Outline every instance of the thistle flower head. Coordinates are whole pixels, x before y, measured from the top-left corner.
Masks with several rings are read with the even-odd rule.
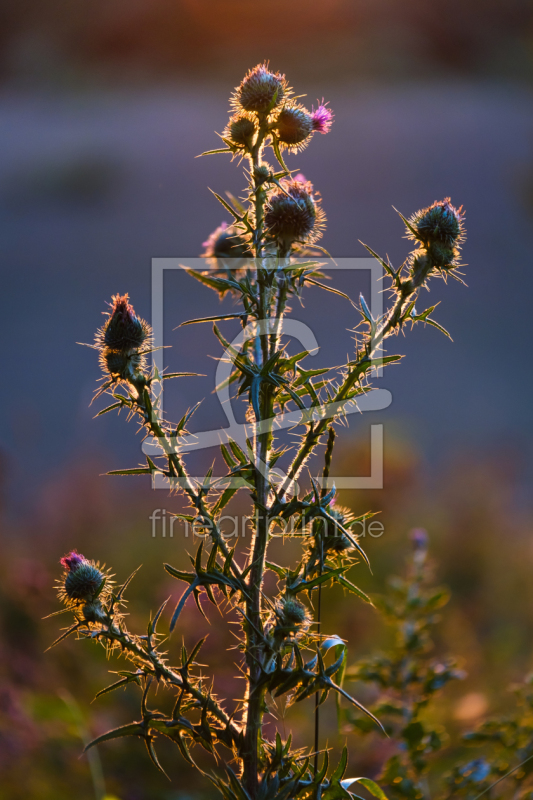
[[[332,122],[333,124],[334,115],[331,109],[327,108],[328,103],[324,103],[323,99],[315,111],[314,106],[313,106],[311,115],[313,131],[323,134],[328,133],[331,128]]]
[[[256,131],[256,124],[249,114],[239,113],[235,113],[230,119],[223,135],[228,139],[236,146],[240,148],[251,147]]]
[[[248,72],[235,92],[232,101],[235,108],[250,112],[268,113],[282,102],[288,91],[286,80],[284,75],[270,71],[267,64],[263,63],[258,65]]]
[[[452,246],[436,241],[431,243],[427,251],[428,256],[432,264],[439,269],[452,269],[460,264],[460,252],[457,246]]]
[[[440,201],[436,201],[430,206],[415,213],[408,221],[410,226],[407,230],[408,238],[420,241],[425,245],[438,244],[450,247],[457,246],[464,238],[464,214],[461,208],[457,209],[451,203],[450,197]]]
[[[205,250],[201,257],[220,258],[244,258],[252,256],[252,252],[247,242],[238,232],[234,226],[230,225],[226,222],[222,222],[220,226],[214,230],[203,244]]]
[[[141,383],[145,380],[144,371],[146,364],[145,354],[152,342],[152,333],[150,325],[144,320],[136,316],[134,309],[130,303],[128,293],[122,296],[118,294],[112,297],[111,310],[105,323],[96,333],[96,346],[100,351],[100,365],[104,373],[113,380],[123,380],[136,384]]]
[[[353,549],[353,544],[339,526],[346,527],[354,517],[349,509],[337,505],[333,506],[329,505],[329,514],[336,522],[325,521],[321,527],[317,544],[321,543],[324,553],[331,552],[339,554]]]
[[[295,597],[291,595],[286,595],[277,601],[275,609],[275,623],[272,630],[274,637],[280,640],[300,636],[308,630],[312,620],[309,610],[304,604]]]
[[[282,188],[273,193],[269,198],[265,211],[265,224],[269,234],[277,241],[281,251],[288,251],[293,243],[297,242],[311,245],[321,237],[325,221],[325,215],[317,199],[313,193],[313,185],[309,182],[301,182],[297,180],[285,180],[281,182]]]
[[[109,312],[108,319],[97,333],[96,341],[99,346],[125,352],[134,349],[138,349],[150,339],[151,329],[147,322],[137,317],[133,308],[129,301],[128,293],[122,296],[118,294],[112,297],[111,311]]]
[[[253,176],[257,185],[261,185],[269,179],[273,173],[273,171],[269,165],[264,163],[255,167],[253,172]]]
[[[308,142],[313,131],[313,120],[311,114],[302,106],[298,104],[293,104],[283,107],[272,126],[276,133],[279,141],[285,149],[294,152],[303,149]]]
[[[95,563],[74,551],[61,558],[60,564],[66,569],[60,590],[63,598],[66,602],[72,601],[93,602],[101,592],[104,587],[106,576]]]
[[[300,625],[306,620],[309,612],[305,605],[295,598],[296,597],[288,596],[282,600],[280,608],[280,613],[284,621],[291,624]]]

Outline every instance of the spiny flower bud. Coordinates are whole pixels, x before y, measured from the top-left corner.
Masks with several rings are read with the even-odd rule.
[[[460,243],[464,238],[464,229],[462,208],[456,209],[451,203],[450,198],[446,198],[442,201],[436,201],[430,206],[415,213],[408,221],[412,229],[407,228],[408,238],[420,241],[425,244],[436,243],[451,247]]]
[[[308,630],[312,620],[308,608],[295,597],[290,595],[286,595],[277,601],[275,611],[275,623],[272,629],[272,633],[274,640],[279,645],[287,639],[300,636]]]
[[[272,174],[272,168],[267,164],[262,164],[254,168],[253,175],[257,185],[261,185],[269,179]]]
[[[224,137],[231,140],[233,144],[239,147],[251,147],[256,130],[255,122],[250,117],[243,114],[235,114],[230,120],[224,133]]]
[[[126,351],[140,348],[150,336],[150,327],[145,321],[137,317],[133,308],[128,302],[129,298],[128,294],[122,296],[118,294],[112,297],[113,302],[108,319],[100,331],[99,336],[102,345],[112,349]]]
[[[233,105],[249,112],[267,113],[280,104],[287,92],[287,86],[284,75],[271,72],[266,63],[258,65],[248,72],[235,93],[233,100]]]
[[[143,371],[146,365],[145,355],[152,342],[152,333],[149,324],[141,318],[137,317],[133,308],[128,301],[128,293],[123,296],[116,294],[112,299],[111,310],[108,314],[108,319],[96,333],[96,346],[100,351],[100,365],[104,373],[114,380],[123,380],[135,384],[143,385],[147,382]]]
[[[145,358],[135,350],[128,351],[116,350],[105,348],[101,353],[100,361],[102,369],[113,377],[117,377],[124,380],[128,380],[136,377],[140,371],[145,365]]]
[[[327,108],[328,103],[324,103],[323,99],[315,111],[313,106],[311,117],[312,121],[313,131],[323,134],[328,133],[333,122],[334,115],[331,109]]]
[[[102,586],[105,577],[101,571],[89,563],[82,565],[75,571],[69,573],[65,580],[65,593],[70,599],[77,600],[89,600],[95,597]]]
[[[305,605],[295,598],[296,597],[288,596],[282,600],[280,608],[280,615],[284,623],[298,627],[308,619],[309,612]]]
[[[211,233],[207,240],[202,244],[206,248],[202,256],[214,258],[244,258],[252,256],[252,252],[246,240],[240,236],[234,227],[223,221],[220,226]]]
[[[304,107],[299,105],[290,105],[283,108],[279,114],[273,127],[276,131],[278,140],[285,148],[295,152],[302,148],[313,132],[313,121],[312,117]]]
[[[433,265],[441,269],[449,269],[458,265],[460,253],[458,247],[449,246],[437,241],[431,243],[427,251],[428,256]]]
[[[69,600],[93,602],[102,589],[105,581],[105,575],[94,563],[88,560],[82,555],[73,551],[62,558],[60,562],[68,571],[64,580],[64,594]]]
[[[325,221],[325,216],[319,204],[313,195],[313,185],[309,182],[304,183],[296,180],[283,180],[282,188],[271,195],[266,206],[265,215],[265,224],[269,234],[276,240],[280,246],[281,251],[288,251],[294,242],[312,244],[321,237]]]
[[[347,536],[342,531],[337,524],[325,520],[322,526],[320,536],[321,541],[324,552],[330,552],[341,553],[353,549],[353,544]],[[349,509],[338,506],[334,507],[329,506],[329,515],[335,519],[341,526],[345,527],[353,517]]]

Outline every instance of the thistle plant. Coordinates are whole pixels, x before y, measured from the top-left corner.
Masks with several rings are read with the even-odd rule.
[[[401,220],[415,248],[398,268],[366,248],[383,267],[391,302],[384,315],[374,319],[362,295],[354,313],[355,353],[342,367],[310,369],[302,365],[309,351],[290,354],[290,342],[282,341],[290,303],[311,286],[346,296],[323,283],[320,240],[326,220],[319,195],[310,181],[286,167],[285,156],[305,149],[316,134],[328,134],[334,117],[324,100],[310,110],[296,97],[283,76],[262,63],[247,73],[231,98],[232,114],[221,136],[223,146],[202,155],[222,153],[244,164],[247,184],[242,199],[215,196],[230,217],[204,242],[208,270],[188,270],[191,276],[220,295],[232,294],[239,310],[187,322],[210,322],[232,371],[227,383],[247,405],[247,442],[227,441],[220,448],[228,473],[216,479],[211,468],[202,480],[192,477],[186,468],[183,443],[192,414],[190,410],[174,425],[160,412],[163,381],[192,373],[161,373],[147,364],[153,346],[149,324],[137,317],[127,295],[116,295],[95,343],[104,375],[97,395],[110,394],[113,402],[99,414],[125,409],[160,448],[146,465],[109,474],[162,475],[191,505],[182,515],[202,537],[187,572],[165,563],[166,572],[186,586],[170,618],[169,633],[180,629],[180,616],[190,595],[203,614],[205,601],[222,607],[225,617],[239,620],[239,660],[235,669],[245,677],[245,693],[238,704],[218,698],[196,661],[203,639],[177,654],[163,649],[162,619],[166,603],[161,606],[142,635],[129,630],[122,612],[125,592],[133,576],[118,587],[98,565],[75,553],[65,557],[60,596],[75,619],[59,639],[73,633],[92,640],[128,659],[132,667],[103,692],[134,683],[141,692],[140,719],[97,738],[92,744],[126,735],[142,738],[153,761],[162,770],[154,745],[161,735],[173,740],[188,763],[194,764],[192,750],[199,744],[217,759],[211,778],[226,800],[287,800],[294,797],[348,797],[357,781],[378,798],[385,795],[371,779],[345,777],[347,751],[330,771],[328,749],[319,752],[318,727],[308,748],[297,749],[278,732],[267,735],[268,698],[281,699],[287,706],[315,696],[317,708],[333,693],[366,716],[382,732],[384,724],[342,686],[347,647],[343,639],[321,630],[319,610],[322,591],[337,583],[361,601],[370,600],[347,576],[356,563],[370,563],[354,529],[361,520],[336,504],[336,489],[330,475],[337,427],[357,399],[372,390],[370,376],[380,367],[398,361],[402,356],[384,353],[384,341],[420,321],[444,330],[431,316],[434,306],[418,312],[419,295],[432,278],[459,278],[459,251],[464,235],[463,214],[446,199]],[[219,519],[224,508],[240,489],[252,496],[253,537],[247,553],[229,546]],[[282,524],[303,546],[298,563],[285,567],[270,560],[268,550],[274,525]],[[275,431],[277,419],[289,412],[299,438],[293,450],[284,447]],[[232,346],[221,330],[226,319],[240,320],[244,340],[241,349]],[[171,715],[154,708],[156,687],[165,687],[176,699]],[[267,591],[266,571],[278,578],[276,592]],[[323,454],[320,468],[312,457]]]
[[[485,797],[506,800],[530,800],[533,796],[533,674],[529,674],[521,683],[509,687],[515,698],[515,706],[503,714],[487,717],[473,730],[463,732],[460,738],[451,736],[439,719],[434,703],[453,681],[465,679],[466,675],[453,657],[436,655],[434,639],[435,629],[450,598],[448,589],[434,584],[434,565],[428,555],[429,538],[424,530],[416,529],[411,533],[412,549],[403,575],[389,578],[386,594],[372,598],[382,621],[393,629],[394,645],[386,651],[365,657],[346,669],[346,680],[371,689],[375,698],[370,708],[381,721],[389,737],[389,752],[376,779],[389,797],[407,800],[452,799],[479,800]],[[374,729],[366,716],[347,708],[343,713],[343,721],[353,732],[366,737],[373,735]],[[473,758],[466,748],[483,749]]]
[[[458,763],[446,776],[444,798],[450,800],[453,796],[474,800],[496,789],[492,795],[513,800],[530,800],[533,796],[533,675],[529,674],[522,683],[511,686],[516,702],[516,708],[505,714],[488,719],[479,725],[477,729],[464,734],[463,741],[468,745],[485,747],[484,755]]]
[[[428,538],[425,530],[417,529],[411,535],[413,550],[405,577],[394,577],[389,580],[389,593],[373,601],[386,622],[392,626],[395,636],[394,648],[389,652],[363,659],[347,671],[347,679],[374,686],[378,695],[372,709],[382,722],[391,739],[396,745],[396,751],[384,765],[379,780],[391,797],[419,800],[429,797],[428,772],[435,753],[439,752],[447,742],[447,737],[442,727],[427,719],[427,710],[436,697],[450,682],[465,677],[452,658],[436,658],[433,649],[432,633],[440,611],[450,599],[447,590],[432,584],[432,570],[428,558]],[[366,734],[371,732],[365,718],[348,712],[348,717],[354,729]]]

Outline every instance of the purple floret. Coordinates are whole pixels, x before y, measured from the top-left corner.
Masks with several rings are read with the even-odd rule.
[[[80,565],[86,562],[85,557],[76,551],[72,551],[61,558],[60,562],[63,567],[71,572],[76,570]]]
[[[322,102],[315,111],[313,106],[312,116],[313,130],[320,133],[325,134],[329,132],[333,121],[334,115],[332,111],[327,107],[327,103]]]

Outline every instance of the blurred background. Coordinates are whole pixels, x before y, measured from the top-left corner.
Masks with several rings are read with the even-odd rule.
[[[455,733],[508,704],[507,685],[531,669],[533,622],[532,468],[530,275],[533,226],[533,12],[527,0],[451,0],[443,5],[420,0],[267,0],[260,4],[234,0],[85,0],[22,2],[0,4],[0,205],[5,387],[2,396],[0,453],[2,490],[0,760],[3,775],[0,798],[95,798],[89,761],[80,755],[83,739],[136,718],[138,699],[133,690],[90,703],[96,691],[114,680],[106,672],[122,666],[87,643],[67,642],[43,656],[64,618],[40,621],[58,607],[52,587],[61,554],[72,548],[110,565],[120,581],[143,563],[130,593],[131,626],[137,630],[165,597],[181,590],[162,570],[161,561],[184,565],[190,543],[153,535],[149,516],[156,507],[176,512],[181,501],[151,489],[146,479],[103,478],[107,470],[136,466],[142,457],[136,425],[111,416],[92,419],[101,406],[88,407],[99,375],[95,354],[75,342],[91,342],[112,293],[128,291],[138,313],[149,319],[152,257],[197,257],[207,236],[226,216],[207,188],[238,194],[245,187],[241,169],[224,156],[195,160],[196,154],[215,146],[227,119],[229,94],[250,67],[268,58],[309,105],[324,96],[337,115],[331,133],[288,161],[320,190],[329,222],[323,245],[336,257],[365,257],[360,239],[399,265],[409,251],[394,205],[405,215],[446,196],[466,209],[468,239],[463,249],[467,287],[433,281],[427,305],[442,301],[435,316],[452,333],[453,344],[433,328],[415,330],[390,346],[408,357],[379,381],[394,397],[390,408],[351,420],[335,458],[338,474],[368,475],[370,423],[385,425],[385,489],[343,493],[341,500],[357,511],[380,510],[385,535],[365,542],[374,567],[371,576],[360,567],[352,578],[369,592],[383,592],[387,575],[401,570],[410,528],[425,525],[431,537],[437,578],[454,593],[440,628],[439,651],[456,653],[469,675],[437,712]],[[217,296],[175,271],[165,281],[165,363],[174,370],[194,370],[208,377],[181,381],[168,392],[168,417],[176,419],[204,396],[191,431],[223,425],[226,417],[212,391],[218,346],[208,325],[174,329],[187,318],[218,313]],[[128,740],[99,748],[107,793],[121,800],[173,800],[211,795],[209,790],[172,750],[161,749],[172,783],[156,773],[138,741]],[[312,367],[338,363],[353,346],[354,309],[344,300],[313,290],[295,316],[312,321],[321,349]],[[387,641],[373,610],[334,594],[326,607],[326,629],[350,639],[350,661]],[[216,609],[209,610],[214,629],[203,657],[217,660],[216,690],[237,696],[230,663],[220,664],[221,632]],[[380,750],[362,748],[348,735],[359,775],[379,771]],[[184,617],[181,632],[189,644],[208,626],[192,607]],[[355,297],[369,288],[365,274],[334,276],[335,283]],[[312,709],[310,704],[294,711],[290,723],[303,744]],[[338,745],[331,713],[324,729],[331,744]],[[208,451],[196,464],[204,469],[214,456]]]

